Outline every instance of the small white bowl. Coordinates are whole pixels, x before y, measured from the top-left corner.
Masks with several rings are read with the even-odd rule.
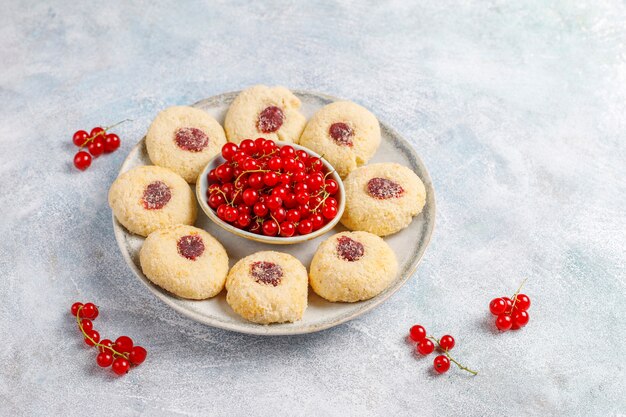
[[[339,186],[339,190],[333,197],[337,199],[338,203],[338,211],[336,217],[323,227],[306,235],[299,235],[290,237],[272,236],[268,236],[252,233],[235,227],[219,218],[214,210],[209,207],[207,202],[208,176],[209,171],[215,168],[226,161],[220,153],[213,157],[199,175],[196,185],[196,196],[201,208],[212,221],[224,229],[234,234],[254,241],[280,245],[294,244],[306,241],[317,237],[324,234],[333,228],[339,221],[345,209],[345,193],[344,186],[341,179],[329,162],[313,151],[305,147],[291,143],[276,141],[275,143],[279,146],[289,145],[298,150],[303,150],[312,156],[320,157],[327,171],[331,172],[330,177],[336,180]]]

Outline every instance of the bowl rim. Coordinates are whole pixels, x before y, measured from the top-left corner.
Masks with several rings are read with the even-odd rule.
[[[208,181],[207,177],[208,173],[219,160],[220,164],[225,161],[220,152],[210,159],[200,173],[196,181],[196,198],[200,206],[209,219],[217,225],[235,235],[251,240],[259,242],[277,245],[284,245],[300,243],[316,238],[328,232],[334,228],[340,220],[345,210],[345,189],[341,178],[333,166],[323,157],[307,147],[297,144],[289,142],[272,140],[276,145],[281,146],[289,145],[298,150],[305,150],[309,155],[320,158],[325,167],[331,174],[332,178],[336,180],[339,186],[339,189],[335,196],[339,202],[337,215],[323,227],[306,235],[299,235],[290,237],[274,236],[268,236],[257,234],[237,228],[220,219],[214,210],[209,207],[205,197],[208,186]]]

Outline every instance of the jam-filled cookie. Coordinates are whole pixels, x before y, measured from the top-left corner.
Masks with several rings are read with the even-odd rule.
[[[415,216],[421,212],[425,204],[426,194],[424,185],[419,177],[407,167],[394,163],[378,163],[359,168],[351,173],[344,181],[346,196],[346,205],[341,221],[348,229],[366,231],[381,236],[393,234],[407,227]]]
[[[363,107],[347,100],[328,104],[315,113],[306,126],[300,138],[300,144],[311,149],[326,158],[337,171],[342,178],[358,167],[362,166],[370,160],[380,145],[381,137],[379,122],[373,114]]]
[[[117,220],[131,232],[142,236],[146,236],[155,230],[177,224],[192,224],[196,221],[197,211],[196,200],[188,183],[181,177],[168,169],[156,166],[139,166],[120,175],[113,183],[109,191],[108,198],[109,204]]]
[[[240,260],[231,268],[226,281],[227,302],[237,314],[252,322],[264,324],[300,321],[307,306],[308,284],[308,278],[306,269],[299,260],[288,254],[271,251],[264,251],[255,253]]]
[[[222,245],[206,231],[192,226],[182,225],[177,225],[152,232],[145,240],[140,252],[140,262],[143,272],[150,281],[181,298],[201,300],[215,296],[223,289],[228,271],[228,256]]]
[[[367,232],[358,231],[356,232],[343,232],[332,236],[320,244],[312,260],[310,270],[310,284],[315,293],[332,302],[355,302],[372,298],[386,289],[396,276],[398,271],[398,264],[395,254],[389,246],[382,238]]]
[[[146,146],[151,161],[155,164],[172,170],[177,173],[190,183],[195,183],[199,174],[211,158],[220,152],[222,147],[226,142],[225,134],[221,125],[205,111],[196,108],[184,106],[174,106],[161,111],[153,121],[146,135]]]
[[[230,142],[239,143],[244,139],[254,139],[258,137],[274,140],[297,143],[299,138],[306,123],[306,118],[300,113],[301,101],[285,87],[270,87],[262,85],[257,85],[242,91],[232,103],[225,117],[224,125],[227,137]]]

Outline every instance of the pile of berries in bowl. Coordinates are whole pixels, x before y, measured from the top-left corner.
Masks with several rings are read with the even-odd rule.
[[[239,145],[228,143],[223,146],[221,153],[210,161],[198,178],[196,191],[201,207],[212,221],[229,231],[243,237],[268,243],[281,244],[297,243],[317,237],[332,229],[340,219],[345,206],[343,185],[339,176],[328,162],[312,151],[301,146],[259,138],[243,140]]]

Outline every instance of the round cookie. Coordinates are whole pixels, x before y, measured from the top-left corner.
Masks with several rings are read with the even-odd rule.
[[[346,101],[340,101],[326,105],[313,115],[307,124],[300,138],[300,144],[313,150],[327,159],[339,174],[343,178],[355,169],[367,163],[378,149],[381,139],[380,126],[375,116],[365,108],[352,102]]]
[[[343,232],[332,236],[320,244],[312,260],[310,270],[310,284],[315,293],[329,301],[336,302],[356,302],[372,298],[386,289],[396,276],[398,271],[398,264],[395,254],[389,246],[382,238],[367,232],[359,231],[355,232]]]
[[[113,183],[109,191],[108,198],[109,204],[117,220],[131,232],[142,236],[146,236],[155,230],[177,224],[192,224],[196,221],[197,207],[193,192],[185,180],[175,173],[165,168],[154,166],[139,166],[120,175]]]
[[[155,284],[176,295],[183,298],[200,300],[212,297],[221,292],[224,286],[228,269],[228,256],[222,245],[206,231],[192,226],[182,225],[176,225],[152,232],[145,240],[140,252],[140,265],[147,278]]]
[[[262,85],[257,85],[242,91],[233,101],[225,117],[224,125],[227,138],[230,142],[239,143],[244,139],[254,139],[258,137],[274,140],[297,143],[299,138],[306,123],[306,119],[299,111],[301,104],[300,100],[284,86],[270,87]]]
[[[180,175],[189,183],[195,183],[199,174],[211,158],[220,152],[222,147],[226,142],[225,134],[220,124],[206,112],[196,108],[184,106],[174,106],[159,112],[149,128],[146,137],[146,146],[151,161],[155,164],[172,170]]]
[[[300,320],[307,306],[308,284],[308,278],[306,269],[299,260],[288,254],[271,251],[264,251],[252,254],[238,261],[231,269],[226,280],[227,302],[237,314],[252,322],[263,324],[291,322]]]
[[[381,236],[385,236],[398,232],[409,225],[413,217],[421,212],[425,204],[426,194],[424,185],[419,177],[407,167],[394,163],[379,163],[362,167],[352,172],[344,181],[346,197],[346,205],[341,221],[348,229],[366,231]]]

